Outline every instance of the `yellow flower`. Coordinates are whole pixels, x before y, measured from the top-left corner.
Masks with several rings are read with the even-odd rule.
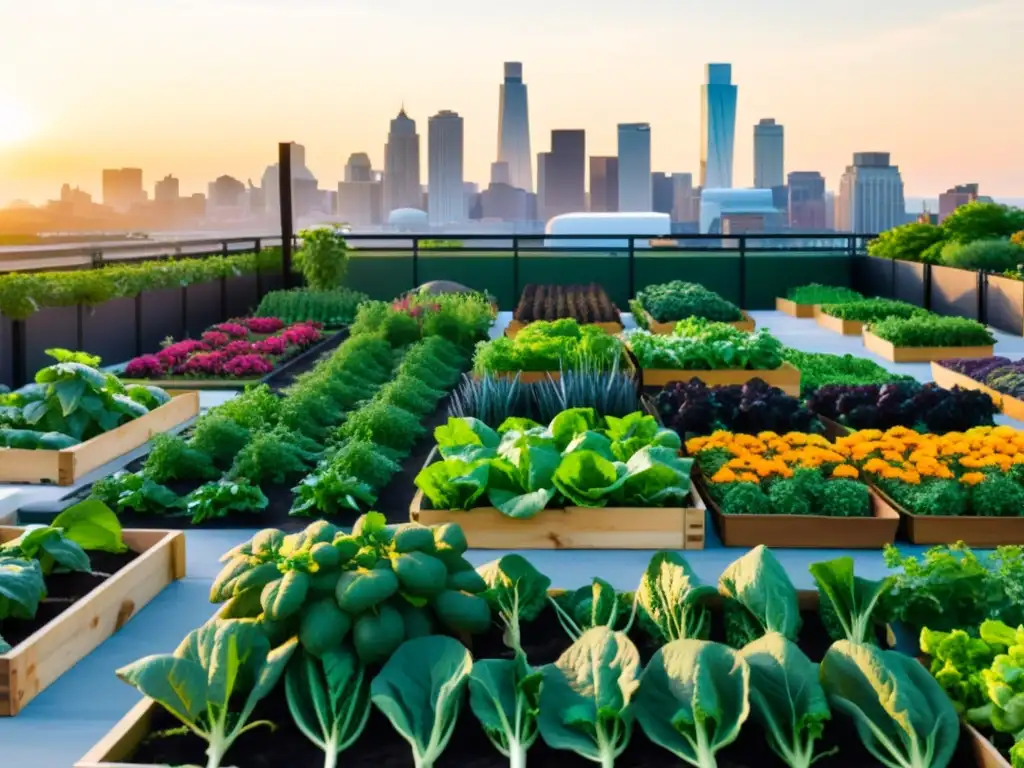
[[[883,450],[882,453],[882,457],[891,462],[902,462],[904,457],[902,452],[893,450]]]
[[[807,443],[811,436],[803,433],[795,432],[789,432],[782,437],[789,444],[793,446],[801,446]]]
[[[832,473],[832,477],[839,478],[844,478],[857,479],[859,475],[858,471],[853,467],[849,465],[840,465],[835,468]]]
[[[985,475],[980,472],[972,472],[964,474],[959,480],[963,484],[973,486],[979,484],[985,479]]]
[[[883,460],[878,458],[875,458],[868,461],[864,466],[864,471],[871,473],[881,473],[890,468],[889,464]]]
[[[767,442],[777,439],[780,437],[777,433],[770,431],[763,431],[757,434],[757,438],[762,441]]]
[[[920,484],[921,476],[916,471],[910,470],[905,470],[899,473],[899,479],[904,482],[915,485]]]
[[[759,480],[756,474],[749,472],[742,472],[737,475],[737,482],[745,482],[758,483]]]
[[[902,472],[898,469],[887,464],[884,469],[880,470],[879,474],[884,478],[889,479],[900,479]]]
[[[711,477],[711,482],[716,483],[731,483],[737,481],[737,475],[730,469],[723,467]]]

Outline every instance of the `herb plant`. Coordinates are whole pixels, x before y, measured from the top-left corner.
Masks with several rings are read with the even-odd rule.
[[[312,322],[319,323],[328,328],[337,328],[351,324],[355,318],[358,305],[370,298],[365,294],[342,286],[330,290],[316,291],[305,288],[299,289],[272,291],[264,295],[255,313],[260,318],[279,318],[286,323]]]
[[[716,370],[720,369],[761,370],[777,369],[782,363],[782,343],[766,331],[747,333],[720,322],[700,326],[687,326],[688,335],[662,336],[640,330],[628,331],[624,334],[641,368],[669,370]]]
[[[820,309],[824,314],[844,320],[865,323],[874,323],[890,317],[901,318],[909,318],[919,316],[929,316],[926,311],[915,305],[900,301],[875,298],[870,298],[858,301],[848,302],[822,302]]]
[[[798,304],[808,305],[845,304],[865,300],[861,294],[847,287],[824,285],[814,283],[792,288],[787,293],[787,299]]]
[[[347,273],[348,259],[348,246],[340,229],[321,227],[300,231],[301,247],[295,256],[295,265],[305,280],[307,286],[314,291],[332,291],[340,288]]]
[[[890,318],[871,324],[870,332],[876,336],[891,343],[896,347],[946,347],[991,346],[996,342],[987,327],[977,321],[959,317],[942,317],[931,314],[904,319]]]
[[[182,501],[186,511],[191,517],[191,522],[196,525],[212,520],[223,519],[235,513],[244,513],[255,514],[268,507],[269,501],[259,487],[240,481],[229,480],[225,478],[217,482],[206,483],[193,491]]]
[[[535,322],[523,329],[512,339],[502,337],[478,345],[474,359],[474,373],[479,374],[524,371],[547,371],[574,370],[586,365],[592,369],[609,370],[621,360],[624,353],[622,342],[594,326],[581,326],[574,320],[559,320],[554,322]]]
[[[807,398],[821,387],[829,385],[855,386],[914,380],[911,376],[895,374],[873,361],[851,355],[834,355],[826,353],[805,352],[789,347],[783,347],[783,359],[801,371],[801,396]]]
[[[129,510],[142,514],[161,514],[169,510],[179,509],[183,503],[181,499],[175,492],[153,480],[143,472],[132,473],[125,471],[119,471],[108,477],[100,479],[92,486],[91,497],[96,498],[118,512]]]
[[[631,304],[635,315],[643,314],[635,309],[645,310],[656,322],[668,322],[694,317],[720,322],[734,322],[742,319],[742,314],[739,308],[716,293],[699,284],[676,280],[667,283],[648,286],[637,293],[635,302]]]

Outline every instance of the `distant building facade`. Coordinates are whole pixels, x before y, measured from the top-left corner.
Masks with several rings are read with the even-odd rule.
[[[906,222],[906,211],[903,182],[898,166],[891,165],[889,152],[862,152],[854,154],[852,165],[848,166],[840,181],[835,225],[838,231],[862,234],[878,234]]]
[[[941,223],[953,213],[957,208],[979,200],[979,183],[968,183],[954,186],[939,195],[939,203],[938,222]]]
[[[318,181],[306,165],[305,146],[294,142],[290,142],[291,183],[293,216],[297,221],[304,216],[308,216],[322,210],[321,196],[318,187]],[[279,167],[276,162],[265,170],[261,182],[266,212],[272,216],[278,216],[280,211]]]
[[[673,206],[671,216],[672,221],[684,223],[695,223],[699,221],[700,215],[700,190],[693,187],[693,177],[691,173],[673,173],[671,177]]]
[[[156,182],[154,190],[154,200],[158,203],[173,203],[177,202],[180,196],[180,181],[172,175],[167,175],[163,179]]]
[[[590,182],[589,207],[592,212],[617,212],[619,208],[619,158],[614,156],[590,156],[589,161],[589,176]]]
[[[431,226],[459,225],[466,221],[468,211],[464,175],[464,121],[456,112],[443,110],[428,119],[428,213]]]
[[[733,164],[738,88],[731,82],[732,64],[713,63],[706,66],[706,82],[701,88],[701,118],[700,183],[703,188],[731,188],[733,184]]]
[[[385,149],[385,161],[383,185],[384,208],[388,212],[404,209],[421,209],[423,205],[423,193],[420,180],[420,142],[415,123],[402,108],[397,117],[391,121],[389,134]]]
[[[350,155],[344,170],[344,182],[368,182],[373,181],[373,175],[372,164],[367,153],[363,152],[357,152]]]
[[[242,182],[228,175],[222,175],[210,184],[208,204],[212,208],[240,208],[244,207],[246,188]]]
[[[825,180],[818,171],[796,171],[788,174],[788,223],[790,228],[796,231],[816,232],[828,228],[826,213],[826,199]]]
[[[538,161],[544,164],[543,172],[538,167],[538,178],[543,180],[543,203],[542,218],[549,219],[564,213],[585,211],[586,205],[585,173],[586,169],[586,146],[584,130],[551,130],[551,151],[538,155]]]
[[[504,62],[504,82],[500,85],[499,99],[498,161],[507,163],[509,168],[510,184],[528,192],[533,192],[532,159],[530,141],[527,87],[523,80],[523,68],[521,62]]]
[[[618,207],[620,212],[652,212],[651,143],[651,134],[650,125],[645,123],[618,124]]]
[[[780,187],[785,184],[784,169],[784,128],[772,118],[763,118],[754,128],[754,187],[759,188],[771,188]]]
[[[133,206],[145,202],[147,197],[143,187],[143,173],[141,169],[133,168],[123,168],[121,169],[105,169],[102,173],[102,194],[103,204],[112,208],[119,213],[128,213]]]

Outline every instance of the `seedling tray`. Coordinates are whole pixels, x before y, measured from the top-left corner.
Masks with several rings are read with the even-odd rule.
[[[648,325],[648,330],[652,333],[659,335],[671,335],[675,327],[679,320],[675,320],[663,322],[658,322],[644,309],[644,315]],[[749,332],[753,332],[756,327],[756,321],[745,311],[741,310],[742,320],[726,323],[742,331]]]
[[[87,441],[63,450],[35,450],[0,448],[0,482],[13,483],[71,485],[90,472],[145,444],[156,434],[165,432],[196,417],[199,412],[199,393],[191,391],[176,393],[169,402],[136,419]]]
[[[184,577],[186,568],[184,533],[159,530],[123,530],[124,543],[139,556],[7,653],[0,656],[0,716],[16,716],[35,697],[117,631],[171,582]],[[24,528],[0,527],[0,542],[15,539],[24,532]]]
[[[776,297],[776,310],[793,317],[803,319],[809,319],[814,317],[818,305],[810,304],[800,304],[785,298],[780,297]]]
[[[863,332],[863,341],[866,349],[888,361],[898,363],[920,363],[953,358],[984,358],[993,356],[994,346],[940,347],[895,347],[892,343],[872,334],[866,326]]]

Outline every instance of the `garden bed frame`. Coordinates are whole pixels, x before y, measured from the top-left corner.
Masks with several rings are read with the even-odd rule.
[[[865,326],[863,333],[863,341],[866,349],[890,362],[899,363],[922,363],[951,358],[968,358],[973,359],[991,357],[994,352],[994,345],[980,346],[948,347],[896,347],[891,343],[877,336],[870,332],[869,326]]]
[[[981,382],[943,366],[937,361],[931,361],[931,371],[933,380],[941,387],[945,389],[951,389],[955,387],[980,391],[989,395],[1003,414],[1013,419],[1024,421],[1024,401],[1006,394],[1001,393]]]
[[[502,514],[495,507],[483,506],[466,511],[437,510],[426,507],[424,493],[418,489],[410,506],[410,520],[426,525],[455,523],[461,526],[471,549],[572,549],[648,550],[669,549],[692,550],[703,549],[705,545],[706,510],[698,493],[691,487],[692,506],[647,508],[633,507],[584,508],[571,506],[544,509],[531,519],[514,519]],[[436,446],[427,459],[425,467],[437,460],[439,455]]]
[[[815,304],[800,304],[786,298],[776,296],[775,305],[776,310],[792,317],[803,319],[809,319],[815,317],[818,310],[819,305]]]
[[[800,371],[789,363],[783,362],[779,368],[771,370],[726,369],[710,370],[641,369],[641,379],[643,387],[663,388],[674,381],[689,381],[694,378],[700,379],[709,387],[728,385],[742,385],[755,378],[760,378],[769,385],[781,389],[787,394],[798,397],[800,393]]]
[[[292,356],[264,376],[257,378],[211,379],[180,377],[168,379],[138,379],[122,378],[123,383],[150,386],[156,386],[169,391],[194,390],[215,391],[226,391],[241,390],[251,385],[267,384],[273,386],[278,379],[300,365],[304,364],[336,346],[347,337],[349,331],[345,328],[334,332],[299,353]]]
[[[848,336],[859,336],[863,335],[865,323],[860,321],[845,320],[828,314],[822,311],[820,307],[816,307],[814,315],[817,325],[829,331]]]
[[[72,485],[88,473],[142,446],[156,434],[166,432],[196,417],[200,411],[198,391],[175,392],[170,401],[142,416],[75,446],[61,450],[37,450],[0,448],[0,482],[8,483]]]
[[[751,548],[761,544],[771,548],[801,548],[832,549],[840,542],[845,549],[881,549],[887,544],[894,543],[900,522],[899,515],[884,497],[868,485],[874,515],[869,518],[849,518],[814,515],[725,515],[712,497],[703,477],[694,477],[694,485],[704,500],[724,546]]]
[[[34,698],[73,666],[115,633],[169,584],[184,577],[186,572],[185,537],[182,532],[161,530],[128,530],[123,531],[124,543],[141,555],[7,653],[0,655],[0,716],[15,716]],[[0,527],[0,541],[10,541],[25,532],[24,528]]]
[[[617,335],[625,329],[621,322],[600,322],[598,323],[580,323],[581,326],[596,326],[605,332],[611,335]],[[509,322],[504,331],[504,335],[508,338],[512,339],[522,330],[532,323],[523,323],[514,319]]]
[[[653,317],[644,309],[644,315],[650,332],[657,335],[671,335],[677,323],[686,318],[681,318],[677,320],[662,322],[655,321]],[[753,332],[756,327],[756,322],[745,310],[741,310],[742,320],[725,323],[732,326],[738,330],[748,332]]]

